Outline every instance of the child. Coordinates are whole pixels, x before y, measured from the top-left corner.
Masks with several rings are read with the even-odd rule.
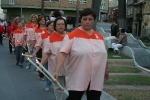
[[[26,47],[25,49],[26,45],[25,41],[23,41],[24,29],[22,27],[23,24],[22,21],[19,21],[18,26],[19,27],[15,30],[14,31],[12,44],[15,44],[16,56],[16,61],[17,59],[16,65],[18,66],[19,64],[20,68],[24,68],[23,67],[22,63],[24,62],[24,56],[23,58],[22,53],[25,53]]]

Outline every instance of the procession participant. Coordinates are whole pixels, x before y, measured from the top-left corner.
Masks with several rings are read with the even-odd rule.
[[[32,54],[34,50],[34,46],[32,42],[32,41],[36,39],[35,38],[34,34],[35,28],[39,27],[38,26],[37,21],[37,15],[33,14],[30,16],[29,22],[30,23],[26,24],[25,29],[24,40],[27,41],[28,53],[31,54]],[[27,61],[26,64],[26,69],[29,69],[31,67],[31,63]],[[34,69],[34,70],[38,71],[35,66]],[[35,59],[33,57],[34,62],[36,63]]]
[[[107,56],[107,52],[105,48],[104,41],[104,37],[99,33],[93,30],[92,27],[96,18],[96,14],[94,10],[90,8],[87,8],[80,12],[81,24],[81,26],[73,31],[67,35],[66,35],[64,39],[61,47],[59,56],[56,64],[55,69],[54,77],[57,79],[59,75],[59,72],[61,67],[65,61],[66,57],[68,57],[66,67],[67,67],[66,80],[66,85],[69,92],[69,95],[66,100],[81,100],[82,97],[85,91],[86,91],[87,96],[87,100],[100,100],[101,92],[103,88],[104,77],[108,79],[108,75]]]
[[[12,47],[11,42],[13,34],[13,25],[12,27],[13,23],[13,20],[11,18],[8,22],[8,24],[6,32],[7,36],[9,39],[9,49],[10,55],[12,52]]]
[[[23,67],[23,65],[22,64],[24,60],[24,56],[23,58],[22,53],[25,53],[25,48],[26,44],[23,40],[23,36],[25,31],[23,30],[22,25],[22,21],[18,22],[18,29],[14,30],[13,38],[12,43],[13,44],[15,44],[16,55],[16,59],[17,61],[16,65],[19,65],[22,69]]]
[[[44,16],[39,16],[37,21],[38,25],[38,26],[35,30],[35,40],[33,40],[33,44],[36,44],[34,46],[36,49],[35,50],[33,54],[32,55],[34,58],[35,56],[35,55],[39,58],[42,58],[42,48],[38,49],[40,48],[36,48],[36,46],[37,45],[39,41],[38,40],[41,36],[41,34],[43,34],[47,32],[48,31],[45,25],[45,21]],[[39,71],[38,70],[40,78],[42,81],[44,81],[44,75]],[[37,60],[41,61],[39,59]]]
[[[18,29],[18,22],[20,22],[21,18],[20,17],[16,17],[14,20],[13,27],[13,31],[17,29]]]
[[[3,36],[2,36],[4,32],[4,27],[0,25],[0,45],[3,45]]]
[[[46,24],[46,26],[48,30],[49,31],[44,32],[46,33],[41,34],[41,37],[39,37],[36,44],[35,43],[36,48],[35,53],[34,51],[33,55],[37,55],[35,54],[42,48],[43,50],[45,39],[48,38],[54,31],[53,23],[54,22],[50,21]],[[46,86],[45,90],[48,91],[50,90],[51,83],[46,77],[45,79],[45,88]],[[44,64],[44,66],[48,71],[48,62]]]
[[[48,59],[48,71],[52,74],[54,74],[54,72],[56,64],[56,60],[57,60],[61,45],[65,35],[66,35],[66,30],[67,24],[65,20],[61,17],[58,17],[54,22],[54,28],[55,32],[48,38],[46,39],[43,50],[43,54],[41,64],[43,64],[43,66]],[[57,84],[53,84],[54,90],[54,94],[56,98],[56,100],[62,100],[63,91]],[[59,82],[64,88],[65,84],[65,65],[63,65],[59,74],[60,77],[58,79]]]

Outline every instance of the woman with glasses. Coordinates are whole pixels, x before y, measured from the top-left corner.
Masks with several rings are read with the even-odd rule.
[[[65,20],[66,19],[61,18],[63,17],[58,17],[54,22],[54,28],[55,32],[48,38],[46,39],[45,44],[43,50],[43,54],[41,64],[45,64],[45,63],[48,59],[48,70],[53,76],[55,68],[56,64],[56,61],[58,57],[59,53],[62,43],[63,40],[65,35],[66,35],[66,30],[67,24]],[[58,85],[53,83],[54,90],[54,94],[56,98],[56,100],[62,100],[63,93],[63,89],[62,91],[61,89]],[[65,69],[65,65],[66,64],[62,65],[61,71],[60,71],[58,80],[60,84],[64,87],[65,85],[65,73],[66,73]]]

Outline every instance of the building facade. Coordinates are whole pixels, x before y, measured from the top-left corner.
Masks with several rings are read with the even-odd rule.
[[[41,0],[2,0],[2,9],[4,9],[4,11],[7,15],[7,19],[11,18],[12,17],[20,16],[22,15],[26,21],[27,21],[31,14],[35,14],[40,15],[41,13],[41,2],[42,4]],[[59,10],[63,10],[65,12],[64,16],[66,17],[70,16],[71,17],[75,17],[76,15],[76,1],[78,0],[45,0],[44,3],[44,15],[47,16],[49,15],[51,11]],[[91,7],[92,1],[93,0],[80,0],[80,10],[85,9],[83,8]]]

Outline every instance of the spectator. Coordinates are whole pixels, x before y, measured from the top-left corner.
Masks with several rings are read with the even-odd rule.
[[[119,36],[119,28],[115,21],[112,22],[111,31],[111,36],[115,36],[117,39]]]
[[[112,43],[112,47],[117,54],[120,54],[121,53],[119,49],[120,48],[126,45],[127,43],[127,38],[125,33],[125,29],[123,29],[125,28],[121,29],[121,34],[120,34],[118,39],[116,39],[115,43]]]

